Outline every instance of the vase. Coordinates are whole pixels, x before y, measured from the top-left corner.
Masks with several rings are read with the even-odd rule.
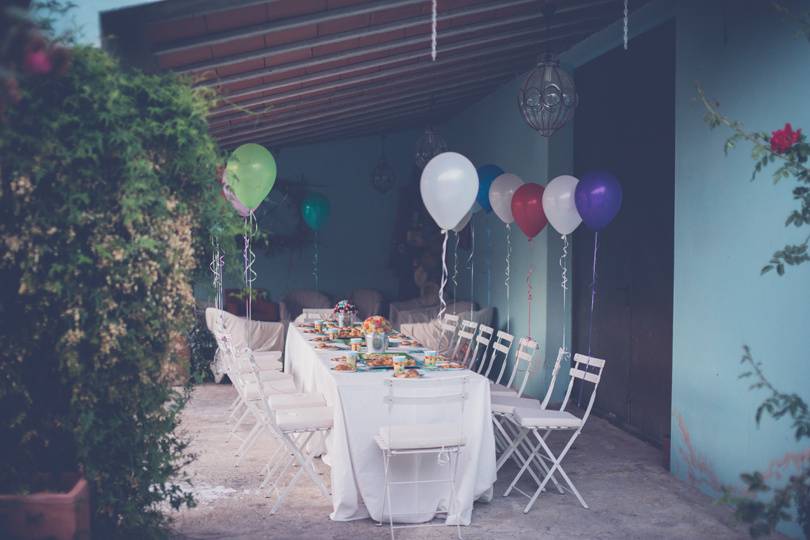
[[[386,333],[375,332],[366,335],[366,340],[367,348],[369,353],[383,353],[387,350],[388,340]]]
[[[340,312],[338,313],[337,314],[337,326],[341,328],[345,327],[345,314],[341,312]]]
[[[0,537],[4,538],[69,540],[90,539],[90,490],[87,481],[77,475],[64,475],[60,482],[64,488],[55,492],[45,492],[26,494],[0,494]]]

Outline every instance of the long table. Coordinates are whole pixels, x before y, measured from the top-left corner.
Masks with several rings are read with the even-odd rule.
[[[384,473],[382,454],[374,439],[380,428],[390,422],[388,407],[382,402],[387,391],[383,381],[392,375],[390,371],[374,371],[351,373],[332,371],[332,358],[342,355],[340,351],[315,349],[310,334],[302,333],[294,324],[290,324],[285,347],[285,371],[292,374],[300,391],[321,393],[334,411],[334,425],[325,442],[324,462],[330,466],[333,510],[329,517],[336,522],[370,518],[375,520],[388,519],[388,506],[383,517]],[[454,377],[462,373],[469,375],[468,395],[463,414],[465,444],[458,467],[454,511],[446,520],[447,525],[470,525],[474,500],[490,500],[496,476],[495,444],[491,418],[489,383],[484,377],[467,370],[449,372],[430,371],[424,376],[433,378]],[[449,509],[450,487],[447,483],[392,486],[391,496],[396,522],[428,522],[439,512]],[[446,465],[441,465],[435,453],[403,456],[395,456],[391,463],[390,474],[394,481],[446,477]],[[447,412],[438,406],[427,418],[401,417],[395,419],[397,423],[445,422],[458,420],[449,416]],[[422,353],[408,352],[418,359]]]

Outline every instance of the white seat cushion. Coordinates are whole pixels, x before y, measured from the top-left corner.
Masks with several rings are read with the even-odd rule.
[[[271,410],[279,410],[295,408],[316,407],[324,407],[326,403],[322,395],[314,393],[295,393],[293,394],[281,394],[273,395],[268,397],[268,404]]]
[[[517,408],[514,412],[514,419],[522,426],[528,428],[542,428],[546,429],[550,428],[573,429],[580,427],[582,423],[581,419],[565,411],[553,410],[542,410],[522,408]]]
[[[517,392],[513,389],[504,385],[498,384],[491,382],[490,385],[490,392],[492,396],[498,395],[511,396],[517,396]]]
[[[520,398],[516,396],[493,395],[491,398],[491,408],[493,413],[510,415],[513,414],[516,408],[522,408],[540,410],[540,403],[536,400],[528,398]]]
[[[279,371],[282,367],[281,363],[282,353],[279,351],[253,351],[253,357],[259,369],[263,371]]]
[[[276,424],[282,431],[289,432],[323,429],[328,429],[332,427],[333,419],[333,409],[330,407],[305,407],[301,408],[285,409],[276,412]]]
[[[439,424],[419,424],[383,426],[375,438],[379,447],[384,450],[399,450],[436,448],[460,446],[465,444],[464,438],[460,431],[459,424],[441,423]]]

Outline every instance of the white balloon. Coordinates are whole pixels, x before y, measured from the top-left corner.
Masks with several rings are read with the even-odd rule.
[[[457,225],[453,229],[453,231],[458,233],[462,231],[470,221],[474,212],[474,208],[471,208],[468,212]]]
[[[453,152],[444,152],[432,158],[425,167],[421,175],[420,186],[421,195],[427,210],[442,230],[451,230],[458,225],[472,207],[478,191],[478,176],[474,165],[463,155]]]
[[[571,234],[579,225],[582,221],[575,204],[575,192],[579,179],[569,175],[561,175],[551,180],[545,188],[542,198],[542,206],[547,219],[557,232],[563,235]]]
[[[493,210],[496,214],[504,223],[508,224],[512,223],[514,219],[511,208],[511,202],[515,191],[524,183],[522,179],[516,175],[509,173],[505,173],[495,178],[491,185],[489,192],[489,199]]]

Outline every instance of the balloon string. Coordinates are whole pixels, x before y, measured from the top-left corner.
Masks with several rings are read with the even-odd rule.
[[[506,233],[507,247],[506,254],[505,277],[506,301],[507,306],[506,328],[508,333],[510,330],[510,319],[511,315],[510,296],[510,277],[511,269],[510,265],[511,253],[511,228],[510,224],[506,224]]]
[[[441,322],[446,311],[447,306],[444,297],[444,290],[448,280],[448,270],[446,262],[446,257],[448,234],[448,230],[443,230],[442,233],[444,235],[442,251],[442,270],[441,283],[439,291],[439,301],[441,306],[438,317]]]
[[[559,265],[561,269],[561,284],[563,299],[562,339],[562,347],[565,352],[566,348],[566,313],[567,309],[566,302],[566,294],[568,289],[567,266],[568,244],[567,235],[562,235],[561,237],[563,241],[563,253],[559,260]]]
[[[585,370],[587,374],[590,363],[591,357],[592,324],[597,288],[597,264],[598,242],[598,230],[594,234],[594,244],[592,270],[591,293],[591,300],[588,327],[588,345],[587,350],[588,354],[588,358]],[[580,383],[577,405],[581,408],[581,402],[584,384]]]
[[[474,295],[474,263],[475,241],[475,230],[473,220],[470,221],[471,243],[471,250],[466,265],[470,270],[470,319],[472,321],[474,309],[473,303]]]
[[[223,276],[222,269],[224,265],[224,257],[222,257],[218,239],[212,237],[212,244],[213,248],[212,253],[212,259],[209,267],[213,274],[213,286],[215,293],[214,306],[221,311],[223,304]]]
[[[492,246],[491,227],[488,219],[486,225],[487,245],[486,270],[486,282],[487,302],[486,306],[489,307],[492,305],[491,300],[491,288],[492,250],[493,244]]]
[[[431,44],[431,55],[432,61],[436,62],[437,54],[437,11],[438,7],[437,4],[437,0],[432,0],[432,21]]]
[[[452,280],[453,286],[453,302],[455,305],[457,298],[457,291],[458,283],[457,279],[458,273],[458,253],[460,236],[458,232],[455,233],[454,256],[454,260]]]
[[[532,276],[534,271],[533,254],[533,245],[531,241],[529,241],[529,259],[530,263],[526,278],[527,288],[528,314],[528,338],[531,339],[532,324],[531,315],[531,310],[533,297]]]
[[[313,269],[312,274],[314,278],[315,290],[319,290],[319,251],[318,232],[317,229],[314,233],[314,239],[313,262]]]
[[[245,287],[247,291],[246,298],[246,318],[250,321],[252,318],[252,297],[253,287],[257,274],[253,268],[256,258],[251,246],[251,239],[257,231],[257,226],[254,213],[251,209],[249,216],[244,219],[244,232],[243,236],[244,244],[243,252],[244,270],[244,277]]]

